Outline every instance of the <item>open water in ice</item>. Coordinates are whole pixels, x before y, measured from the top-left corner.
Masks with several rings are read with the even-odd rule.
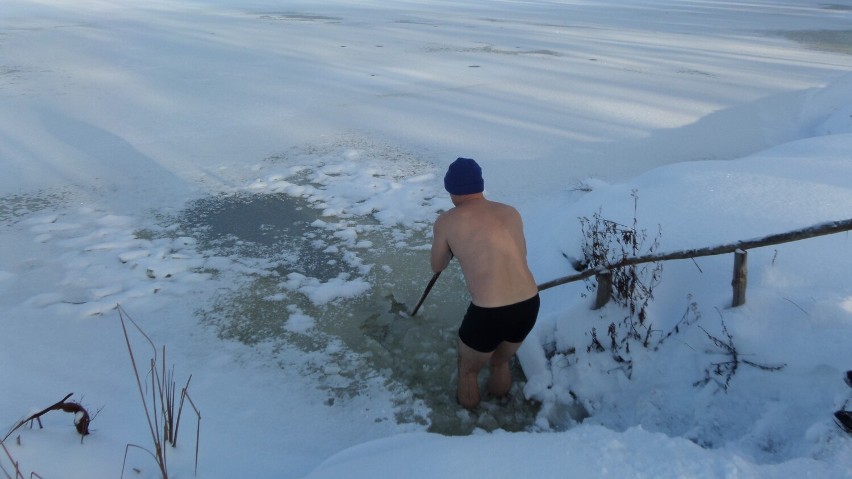
[[[776,32],[781,36],[797,42],[810,49],[822,51],[848,54],[852,54],[852,30],[795,30]],[[852,6],[833,5],[831,9],[847,11],[852,10]]]
[[[456,355],[456,331],[469,299],[457,264],[443,273],[415,318],[409,316],[430,278],[426,232],[416,232],[402,243],[396,234],[367,217],[344,220],[325,217],[303,199],[282,194],[248,193],[205,198],[187,207],[179,220],[183,228],[199,239],[199,246],[212,254],[262,259],[265,273],[254,275],[238,288],[220,296],[212,310],[203,313],[207,321],[215,325],[222,336],[252,344],[272,344],[275,350],[300,350],[301,363],[280,366],[301,368],[303,374],[316,378],[318,388],[328,391],[326,403],[330,408],[356,395],[369,394],[371,387],[385,387],[397,393],[396,421],[427,423],[431,431],[447,434],[467,434],[476,428],[516,431],[532,428],[538,406],[524,400],[521,389],[524,379],[520,366],[513,364],[515,385],[509,399],[487,399],[475,414],[463,410],[455,403]],[[315,280],[313,284],[338,282],[344,290],[346,281],[367,281],[371,288],[357,296],[324,302],[311,299],[309,290],[292,287]],[[359,234],[355,243],[328,226],[335,222]]]

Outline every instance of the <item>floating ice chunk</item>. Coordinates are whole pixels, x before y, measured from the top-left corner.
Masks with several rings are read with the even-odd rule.
[[[97,223],[104,226],[125,227],[129,226],[133,224],[133,218],[127,216],[108,214],[97,220]]]
[[[334,232],[333,236],[349,244],[354,244],[357,239],[357,231],[353,228],[349,228]]]
[[[322,216],[326,216],[328,217],[333,216],[343,218],[348,217],[345,213],[345,207],[341,206],[336,206],[332,207],[330,206],[324,208],[322,212]]]
[[[206,259],[205,261],[204,268],[222,271],[230,269],[234,266],[234,262],[230,259],[225,257],[219,256],[214,256]]]
[[[299,288],[302,284],[311,279],[304,275],[300,273],[292,272],[287,275],[287,280],[280,284],[290,290],[295,290]]]
[[[82,225],[74,223],[55,223],[52,222],[48,223],[40,223],[33,226],[29,229],[34,233],[53,233],[58,232],[78,229],[82,227]]]
[[[91,289],[89,294],[93,299],[97,300],[123,292],[125,288],[118,284],[114,284],[103,287]]]
[[[83,304],[89,302],[93,297],[89,290],[88,285],[85,281],[79,281],[77,282],[64,284],[61,288],[61,302],[71,304]]]
[[[105,301],[97,303],[93,303],[83,310],[82,317],[102,316],[116,309],[118,304],[118,301]]]
[[[186,248],[193,248],[197,246],[198,242],[197,238],[189,237],[179,237],[174,240],[174,244],[177,249]]]
[[[421,183],[435,180],[435,174],[431,173],[424,174],[415,176],[405,179],[405,182],[413,184],[416,183]]]
[[[122,263],[126,263],[150,256],[150,250],[136,250],[134,251],[128,251],[124,253],[119,254],[118,258]]]
[[[45,293],[39,294],[28,299],[26,302],[27,305],[37,308],[43,308],[59,303],[63,301],[63,297],[60,293],[54,292]]]
[[[134,239],[130,230],[110,228],[104,227],[93,231],[87,235],[70,237],[60,242],[59,245],[68,248],[86,248],[99,243],[125,242]],[[133,244],[131,241],[127,244]]]
[[[162,285],[158,283],[153,283],[149,284],[141,284],[133,288],[126,291],[122,296],[126,299],[132,299],[146,297],[158,293],[161,289]]]
[[[315,327],[316,323],[315,319],[302,313],[295,313],[290,315],[284,325],[284,329],[291,332],[303,333]]]
[[[117,241],[103,242],[91,245],[84,248],[84,251],[94,251],[103,250],[108,251],[118,249],[123,249],[132,248],[138,246],[138,240],[126,240],[124,241]]]
[[[35,225],[49,223],[55,223],[58,219],[58,215],[54,214],[50,214],[48,215],[43,215],[30,218],[24,221],[24,225]]]
[[[852,296],[850,296],[845,299],[845,300],[841,302],[841,307],[846,311],[850,313],[852,313]]]
[[[181,275],[179,279],[181,283],[195,283],[209,281],[213,276],[209,273],[192,272],[187,274]]]
[[[257,179],[250,183],[247,187],[247,189],[252,190],[262,190],[266,189],[267,185],[267,182],[261,179]]]
[[[205,263],[204,258],[186,259],[176,259],[172,258],[172,260],[166,260],[158,262],[152,262],[146,269],[146,275],[150,278],[171,279],[182,273],[202,267]]]
[[[330,374],[323,379],[323,383],[328,387],[335,389],[345,389],[351,387],[352,381],[344,377],[339,374]]]
[[[289,273],[286,281],[282,283],[282,286],[290,290],[298,291],[304,295],[315,304],[319,305],[326,304],[337,299],[358,297],[368,291],[371,287],[370,283],[360,278],[349,280],[349,275],[345,273],[341,273],[338,277],[331,279],[324,283],[315,278],[308,277],[299,273]]]

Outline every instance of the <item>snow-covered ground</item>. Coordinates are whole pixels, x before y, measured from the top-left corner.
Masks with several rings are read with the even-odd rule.
[[[852,395],[842,376],[852,365],[852,245],[846,233],[750,250],[747,304],[730,309],[732,255],[666,262],[647,315],[648,348],[635,341],[618,364],[610,351],[594,352],[592,330],[607,348],[609,324],[621,324],[626,312],[613,303],[593,312],[585,282],[545,290],[540,321],[518,356],[527,380],[519,382],[508,405],[488,400],[475,415],[451,407],[454,332],[465,300],[456,274],[442,277],[418,318],[404,317],[431,275],[426,261],[431,220],[450,204],[441,187],[442,170],[457,156],[474,157],[484,166],[487,196],[517,205],[525,219],[532,268],[539,282],[573,273],[569,259],[580,255],[581,218],[595,215],[645,229],[662,251],[710,246],[852,217],[852,6],[806,0],[761,2],[609,1],[360,1],[356,2],[5,0],[0,8],[0,368],[2,433],[69,393],[96,416],[82,443],[68,414],[54,410],[42,417],[43,428],[18,428],[4,443],[25,476],[102,478],[125,477],[157,477],[148,430],[116,303],[162,348],[180,389],[185,382],[202,418],[197,477],[565,477],[852,477],[852,439],[835,425],[832,416]],[[167,448],[171,477],[193,476],[196,416],[184,410],[178,448]],[[153,354],[143,335],[130,328],[134,356],[143,366]],[[10,457],[0,451],[0,469],[15,477]],[[435,434],[447,427],[461,435]]]

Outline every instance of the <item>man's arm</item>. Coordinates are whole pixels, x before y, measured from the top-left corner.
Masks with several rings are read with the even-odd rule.
[[[441,215],[436,221],[433,230],[433,241],[431,251],[431,265],[433,272],[438,273],[444,270],[448,265],[453,256],[452,252],[450,248],[446,234],[447,225],[445,216]]]

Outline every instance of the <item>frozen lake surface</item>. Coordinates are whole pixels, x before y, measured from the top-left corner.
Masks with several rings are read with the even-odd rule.
[[[204,412],[200,477],[284,477],[377,476],[371,470],[395,463],[405,476],[429,473],[453,478],[453,464],[497,465],[519,477],[577,471],[590,477],[793,477],[848,474],[848,440],[832,423],[832,413],[850,398],[841,376],[852,360],[842,338],[849,337],[848,243],[840,237],[750,253],[749,305],[729,309],[730,265],[724,259],[667,265],[654,307],[653,333],[671,329],[692,300],[703,312],[701,321],[657,355],[634,350],[632,380],[606,355],[588,352],[590,331],[624,315],[617,309],[590,312],[582,282],[545,293],[539,324],[515,364],[516,387],[508,404],[490,400],[474,415],[454,405],[455,333],[468,298],[457,268],[442,275],[417,318],[406,317],[431,277],[427,259],[432,221],[451,205],[441,185],[444,168],[459,155],[476,158],[485,168],[487,196],[518,206],[525,220],[532,268],[539,283],[572,272],[567,258],[581,243],[577,218],[595,213],[630,221],[630,190],[639,189],[642,226],[663,225],[663,249],[699,247],[848,217],[850,105],[852,87],[848,5],[797,0],[750,3],[616,0],[601,2],[363,1],[289,2],[286,9],[269,0],[127,1],[4,0],[0,22],[0,304],[3,310],[0,358],[1,410],[6,424],[73,391],[100,412],[96,431],[81,444],[65,418],[45,418],[45,429],[22,430],[12,455],[44,477],[116,477],[126,445],[141,443],[148,434],[129,369],[115,304],[134,315],[157,345],[167,345],[179,376],[193,375],[192,389]],[[720,356],[707,335],[723,336],[723,323],[746,358],[788,366],[775,374],[741,368],[730,391],[692,386]],[[187,476],[194,466],[187,448],[171,451],[176,475]],[[149,456],[129,458],[142,477],[153,476]]]

